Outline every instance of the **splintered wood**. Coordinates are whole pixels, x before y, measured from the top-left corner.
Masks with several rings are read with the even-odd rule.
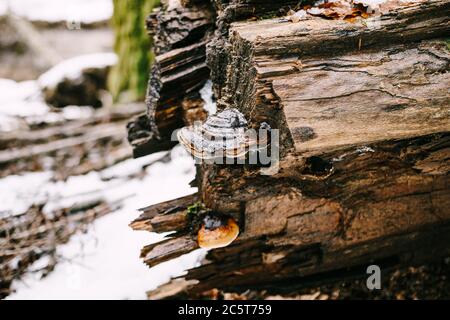
[[[376,263],[383,269],[431,260],[447,254],[450,237],[450,91],[450,53],[447,39],[450,34],[450,0],[428,0],[392,6],[378,15],[368,15],[367,19],[357,16],[348,21],[311,15],[296,23],[273,16],[279,11],[286,17],[285,5],[290,1],[217,1],[216,32],[207,44],[206,57],[219,110],[229,107],[236,108],[245,115],[251,127],[257,128],[264,121],[280,131],[280,159],[278,172],[270,176],[262,176],[258,168],[236,165],[202,164],[197,167],[198,198],[185,198],[153,206],[132,225],[135,229],[160,232],[176,231],[169,239],[143,249],[143,256],[151,266],[196,249],[188,207],[200,200],[210,210],[234,216],[242,233],[229,247],[212,250],[206,255],[207,262],[169,284],[149,293],[149,298],[197,297],[214,288],[241,292],[251,288],[279,292],[294,292],[303,286],[332,279],[363,276],[362,267]],[[161,294],[164,287],[170,288],[171,295]]]
[[[150,82],[146,100],[147,106],[147,114],[135,120],[128,125],[129,139],[136,157],[162,150],[170,149],[174,144],[169,140],[173,131],[197,119],[203,119],[206,115],[199,92],[208,79],[209,71],[206,65],[206,43],[213,25],[213,13],[209,3],[204,3],[187,8],[176,1],[172,5],[168,6],[164,4],[162,8],[156,10],[147,18],[147,27],[150,34],[154,36],[154,42],[156,57],[150,73]]]
[[[175,238],[171,234],[166,240],[150,245],[144,247],[141,251],[141,257],[148,266],[153,266],[165,261],[170,260],[199,248],[198,244],[191,235],[189,231],[188,211],[188,207],[198,200],[198,194],[193,194],[188,196],[150,206],[146,208],[141,209],[142,213],[139,217],[130,224],[133,229],[137,230],[161,233],[176,231]]]

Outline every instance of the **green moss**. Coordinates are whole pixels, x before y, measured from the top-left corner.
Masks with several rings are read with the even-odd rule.
[[[115,33],[115,43],[114,48],[119,58],[118,64],[111,70],[108,81],[108,86],[112,94],[115,101],[122,100],[130,101],[143,99],[145,95],[150,67],[154,57],[152,50],[152,40],[147,34],[145,23],[146,17],[150,14],[154,7],[159,6],[159,0],[114,0],[114,12],[112,22]]]
[[[445,42],[447,46],[447,49],[450,50],[450,38],[448,39],[446,39]]]
[[[205,207],[202,202],[197,202],[193,204],[192,205],[187,207],[187,213],[189,217],[193,217],[193,216],[198,214],[199,213],[206,208]]]

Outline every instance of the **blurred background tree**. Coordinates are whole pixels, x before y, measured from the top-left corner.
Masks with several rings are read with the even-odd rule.
[[[111,70],[108,81],[108,85],[115,101],[121,101],[125,102],[130,101],[142,100],[145,96],[150,66],[154,57],[151,49],[152,41],[148,35],[145,26],[145,19],[155,6],[159,6],[159,0],[113,0],[114,6],[114,10],[112,22],[115,33],[115,52],[117,53],[119,60],[116,66]]]

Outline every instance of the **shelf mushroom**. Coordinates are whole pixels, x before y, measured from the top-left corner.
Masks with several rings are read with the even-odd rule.
[[[239,227],[233,218],[225,216],[208,214],[204,219],[202,226],[198,233],[198,244],[201,248],[212,249],[218,248],[225,247],[232,243],[237,237],[239,233]]]
[[[212,115],[201,125],[196,125],[182,128],[178,131],[177,136],[179,141],[191,155],[197,158],[207,160],[221,158],[244,158],[249,151],[260,149],[261,145],[267,146],[267,135],[262,139],[258,139],[258,135],[256,131],[252,131],[248,129],[246,120],[241,112],[233,108],[227,108],[222,112]],[[269,124],[263,123],[261,129],[270,129]]]

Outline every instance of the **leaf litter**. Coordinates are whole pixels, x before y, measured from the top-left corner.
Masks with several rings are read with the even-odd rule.
[[[281,21],[289,21],[294,23],[314,17],[319,17],[334,20],[343,20],[351,22],[354,22],[356,18],[361,18],[366,19],[372,16],[385,14],[392,10],[402,6],[406,6],[423,1],[424,0],[327,0],[320,0],[312,4],[301,5],[296,7],[297,10],[288,10],[286,17]]]

